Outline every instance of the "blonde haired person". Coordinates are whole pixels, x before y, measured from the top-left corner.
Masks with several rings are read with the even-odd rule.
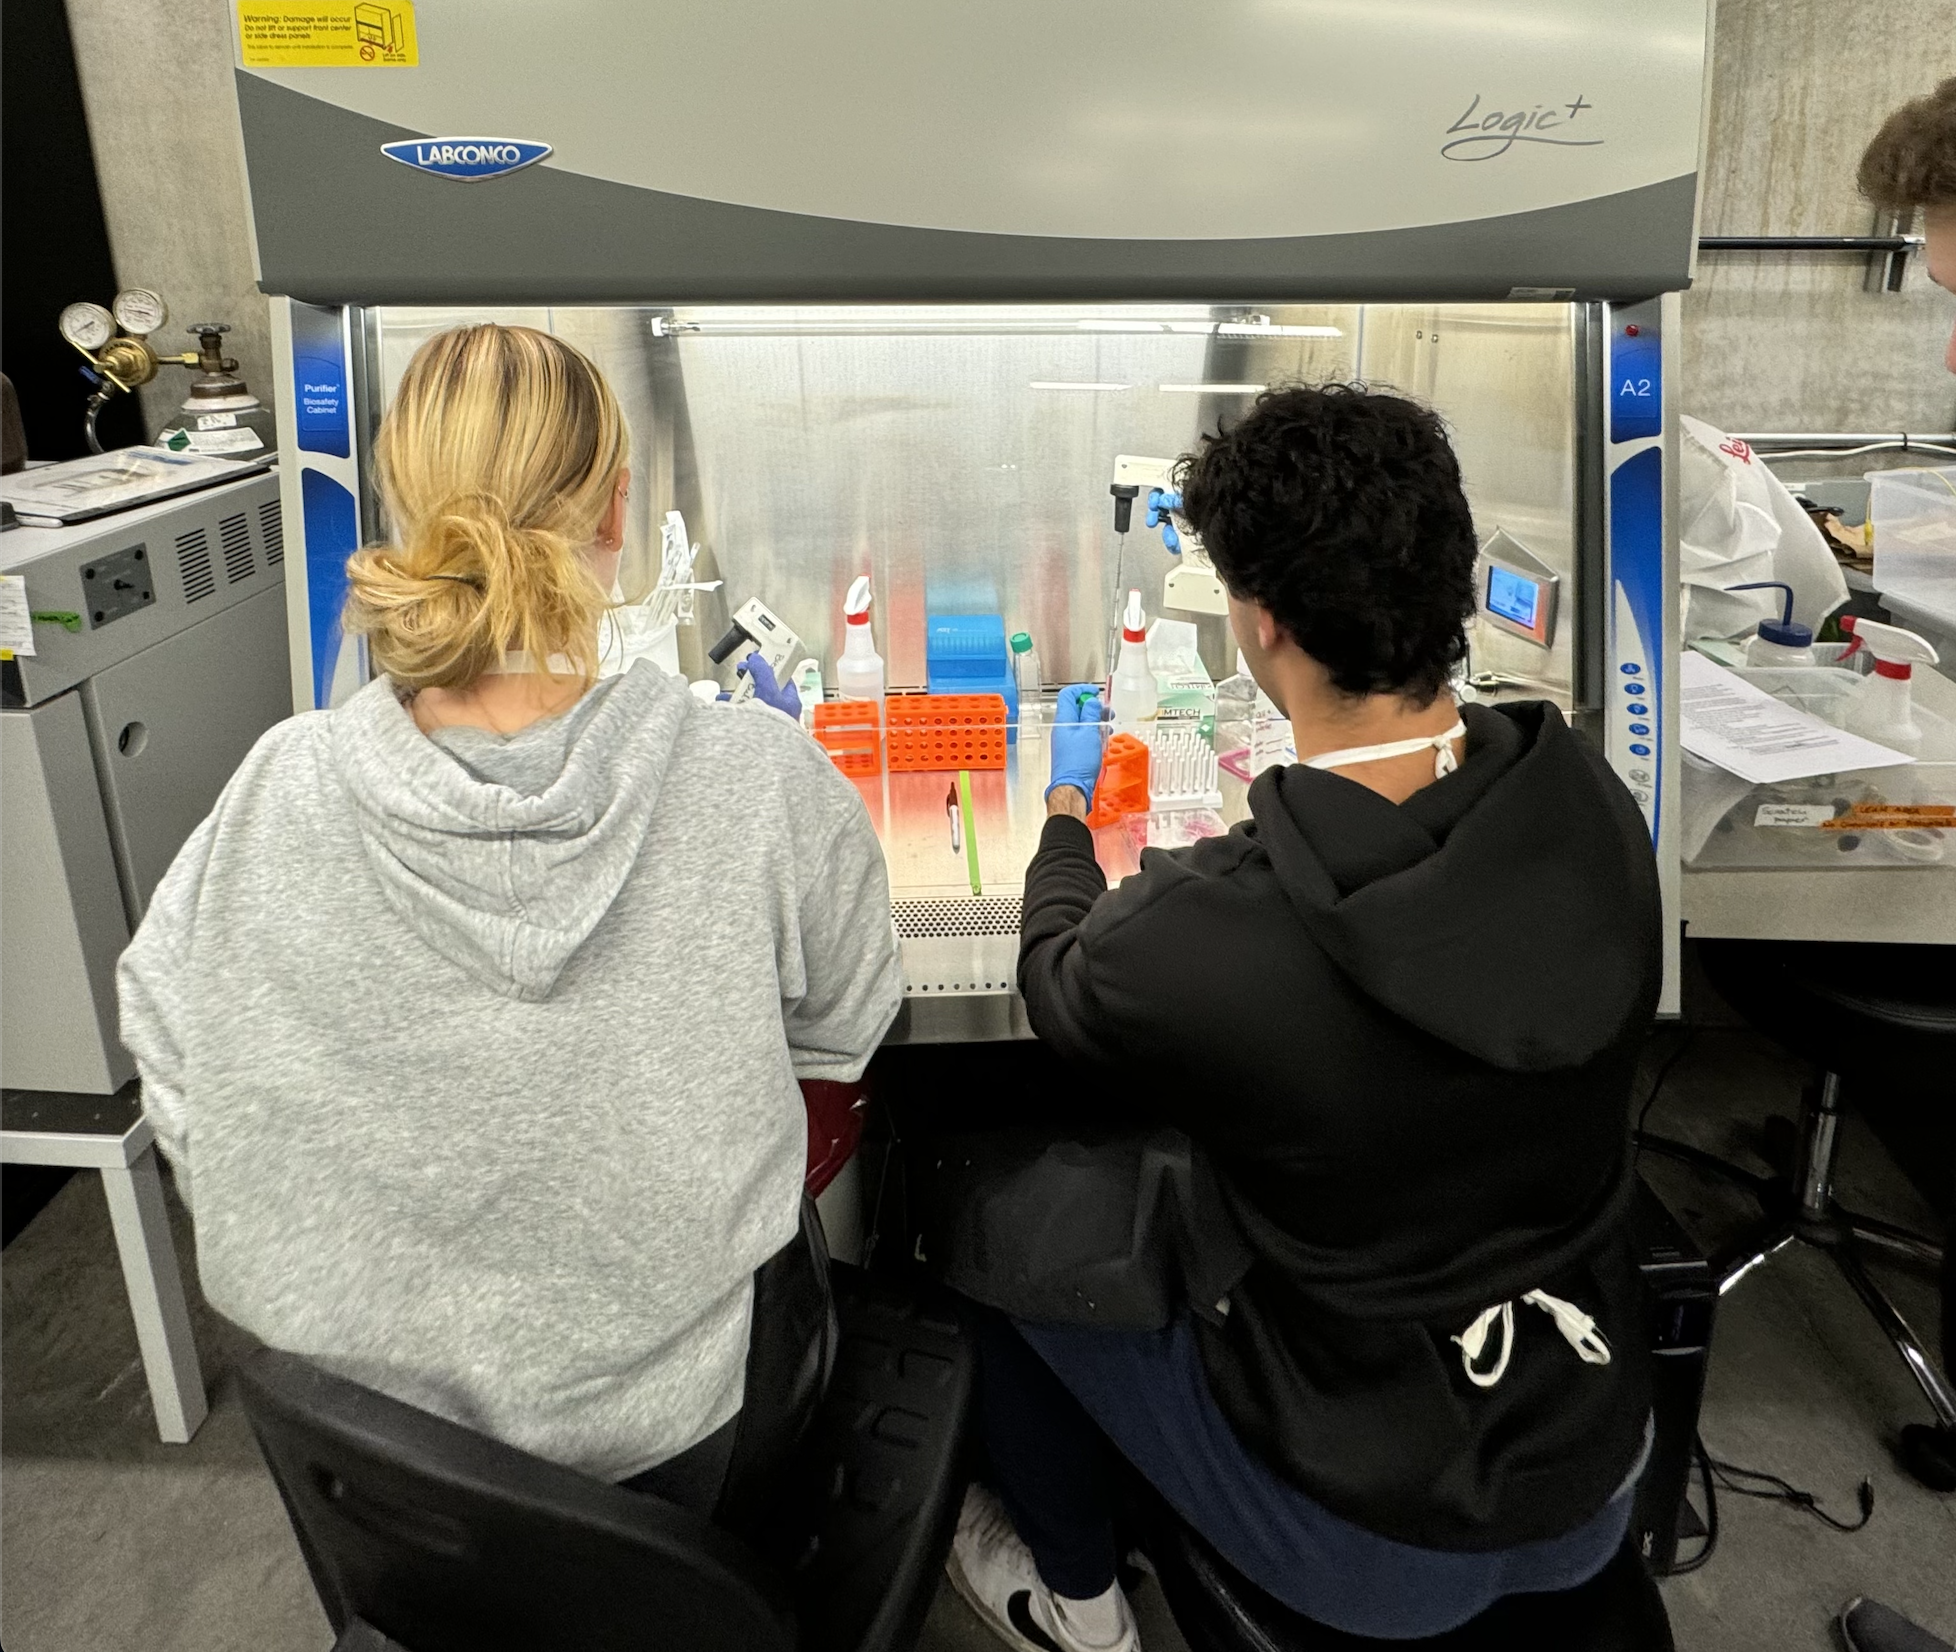
[[[162,882],[120,969],[123,1035],[142,1072],[144,1106],[193,1209],[202,1286],[212,1306],[268,1343],[550,1459],[711,1507],[731,1461],[748,1371],[756,1270],[797,1252],[806,1133],[799,1079],[855,1080],[898,1009],[901,983],[882,856],[859,798],[792,721],[761,705],[704,704],[651,664],[594,682],[597,629],[622,543],[629,439],[613,393],[583,354],[541,331],[481,324],[431,338],[412,360],[376,440],[375,474],[392,537],[350,559],[347,625],[365,635],[380,675],[338,709],[293,717],[264,735]]]

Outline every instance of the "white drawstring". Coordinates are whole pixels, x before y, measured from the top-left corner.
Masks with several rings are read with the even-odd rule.
[[[1363,747],[1342,749],[1320,754],[1304,760],[1304,766],[1320,769],[1332,769],[1407,755],[1431,748],[1435,753],[1435,779],[1443,777],[1459,767],[1451,744],[1466,734],[1464,721],[1457,720],[1450,728],[1437,735]]]
[[[1462,1350],[1462,1364],[1468,1379],[1478,1387],[1490,1388],[1499,1383],[1507,1368],[1514,1340],[1514,1302],[1506,1301],[1482,1311],[1462,1333],[1451,1338]],[[1612,1357],[1607,1342],[1597,1329],[1593,1319],[1571,1303],[1540,1290],[1530,1290],[1520,1300],[1549,1314],[1563,1337],[1585,1363],[1605,1366]],[[1482,1372],[1475,1367],[1497,1318],[1501,1322],[1502,1336],[1498,1358],[1490,1369]]]

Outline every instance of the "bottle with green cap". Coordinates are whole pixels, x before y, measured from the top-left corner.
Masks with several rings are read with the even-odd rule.
[[[1045,709],[1042,697],[1043,686],[1041,665],[1029,633],[1023,630],[1012,633],[1009,639],[1019,710],[1019,731],[1022,739],[1039,739],[1043,727]]]

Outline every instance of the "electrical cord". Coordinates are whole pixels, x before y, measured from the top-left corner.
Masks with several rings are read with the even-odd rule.
[[[1701,1438],[1694,1433],[1693,1454],[1703,1491],[1705,1506],[1704,1522],[1705,1528],[1702,1544],[1696,1554],[1681,1562],[1675,1562],[1664,1572],[1665,1576],[1685,1575],[1703,1567],[1711,1557],[1719,1541],[1719,1520],[1711,1466]]]
[[[1871,1478],[1863,1477],[1857,1489],[1859,1519],[1844,1522],[1824,1510],[1817,1495],[1799,1488],[1778,1475],[1744,1468],[1706,1455],[1704,1459],[1720,1488],[1737,1495],[1783,1502],[1810,1514],[1835,1531],[1845,1534],[1857,1533],[1871,1521],[1875,1503],[1874,1487]],[[1748,1486],[1743,1481],[1756,1482]]]
[[[1636,1157],[1641,1155],[1647,1119],[1673,1069],[1695,1040],[1698,1031],[1694,1028],[1687,1028],[1676,1046],[1661,1064],[1650,1089],[1639,1111],[1633,1134]]]
[[[1717,1546],[1720,1533],[1717,1493],[1720,1488],[1732,1494],[1782,1502],[1813,1516],[1834,1531],[1851,1535],[1869,1524],[1876,1504],[1873,1480],[1864,1476],[1856,1491],[1859,1519],[1844,1522],[1821,1508],[1819,1496],[1795,1486],[1780,1476],[1750,1469],[1709,1456],[1701,1435],[1693,1434],[1693,1452],[1705,1504],[1704,1516],[1705,1534],[1698,1552],[1668,1568],[1664,1575],[1677,1576],[1696,1571],[1707,1563]]]

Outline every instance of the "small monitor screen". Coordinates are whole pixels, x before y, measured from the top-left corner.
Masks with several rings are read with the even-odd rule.
[[[1492,565],[1489,569],[1486,604],[1490,612],[1526,628],[1534,629],[1541,589],[1538,583],[1497,565]]]

